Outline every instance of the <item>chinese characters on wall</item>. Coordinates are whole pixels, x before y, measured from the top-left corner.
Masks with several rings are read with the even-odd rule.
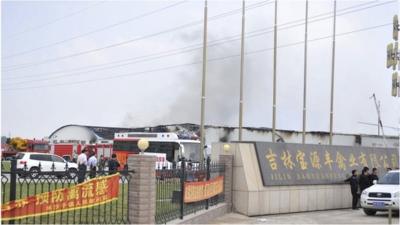
[[[370,168],[376,167],[381,173],[385,172],[387,168],[397,168],[399,165],[399,155],[397,149],[347,146],[302,145],[298,144],[255,142],[256,150],[264,185],[264,186],[277,185],[325,184],[342,183],[345,178],[350,174],[352,169],[357,169],[361,171],[362,167],[366,166]]]

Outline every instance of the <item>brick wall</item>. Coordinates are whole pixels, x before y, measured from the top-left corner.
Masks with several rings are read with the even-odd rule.
[[[129,184],[129,220],[131,224],[155,224],[156,197],[156,185],[155,168],[156,158],[155,156],[141,155],[130,155],[128,159],[128,167],[134,170],[131,181]]]

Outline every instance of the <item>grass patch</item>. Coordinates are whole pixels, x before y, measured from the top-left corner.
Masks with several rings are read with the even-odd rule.
[[[11,166],[11,161],[1,161],[1,171],[6,172],[10,172]]]
[[[165,223],[168,221],[178,218],[180,214],[180,203],[179,205],[180,198],[179,193],[181,189],[180,182],[180,178],[172,178],[174,179],[156,180],[156,187],[157,190],[156,195],[156,213],[155,217],[156,223]],[[175,196],[173,195],[175,191]]]
[[[116,201],[84,209],[72,210],[65,212],[33,217],[17,220],[14,222],[21,224],[36,224],[40,223],[63,224],[85,224],[89,223],[93,224],[108,223],[128,223],[128,183],[120,184],[119,198]],[[164,180],[157,179],[156,184],[156,213],[155,217],[156,223],[165,223],[174,219],[179,218],[180,212],[180,191],[181,187],[179,178],[169,178]],[[16,194],[16,198],[19,199],[45,192],[51,191],[62,188],[70,187],[76,184],[72,180],[66,179],[33,179],[17,178]],[[2,203],[9,201],[10,189],[9,180],[6,184],[2,182]],[[185,204],[185,215],[203,208],[204,202],[194,204]],[[3,220],[3,224],[8,222]]]

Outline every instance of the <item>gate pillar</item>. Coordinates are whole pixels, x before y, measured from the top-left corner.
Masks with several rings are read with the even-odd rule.
[[[155,156],[143,155],[137,154],[139,155],[130,155],[128,158],[128,168],[134,170],[131,181],[129,184],[129,210],[128,214],[129,218],[129,222],[132,224],[155,224],[156,196],[156,177],[155,170],[156,158]]]

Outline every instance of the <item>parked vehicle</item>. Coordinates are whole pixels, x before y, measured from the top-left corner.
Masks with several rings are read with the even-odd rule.
[[[94,151],[98,159],[99,160],[101,156],[103,156],[107,158],[111,158],[112,150],[112,140],[101,140],[96,143],[92,144],[83,144],[78,141],[53,143],[51,146],[51,150],[50,153],[57,155],[66,159],[65,157],[69,157],[70,162],[71,161],[76,160],[78,156],[85,147],[89,147],[92,151]]]
[[[113,143],[113,151],[116,155],[118,160],[123,168],[127,162],[128,155],[137,154],[140,152],[138,145],[138,141],[143,138],[146,138],[149,142],[149,146],[146,150],[146,153],[161,153],[166,155],[165,160],[169,162],[177,162],[179,158],[183,156],[187,159],[191,159],[194,163],[200,161],[200,153],[201,155],[200,146],[200,141],[191,139],[183,139],[175,133],[169,133],[163,132],[157,133],[135,132],[125,132],[123,133],[115,133]]]
[[[65,142],[67,143],[61,142],[63,143],[56,143],[52,144],[50,153],[57,155],[64,158],[64,157],[68,155],[71,159],[71,161],[74,157],[76,159],[77,157],[81,152],[85,146],[82,144],[71,142]]]
[[[56,155],[52,154],[44,153],[39,153],[26,152],[22,153],[18,153],[16,157],[17,161],[17,168],[19,176],[28,175],[32,178],[37,178],[40,172],[54,172],[55,175],[60,176],[66,175],[70,178],[74,178],[77,174],[78,170],[78,167],[76,163],[68,162],[64,159]]]
[[[394,170],[387,173],[376,183],[372,186],[364,190],[361,195],[361,205],[366,215],[375,215],[377,211],[386,211],[390,208],[395,211],[399,212],[400,194],[399,178],[400,174],[400,170]]]
[[[63,155],[62,158],[68,162],[72,162],[72,159],[70,155]]]
[[[161,153],[145,152],[144,155],[148,155],[157,157],[156,158],[156,162],[155,167],[156,170],[167,169],[172,169],[172,163],[168,161],[167,161],[166,157],[166,153]]]
[[[49,153],[50,151],[50,145],[48,141],[41,139],[43,140],[37,139],[25,139],[18,137],[14,137],[16,138],[11,138],[8,143],[3,146],[2,147],[2,156],[3,158],[7,157],[11,157],[15,156],[18,152],[30,152]]]

